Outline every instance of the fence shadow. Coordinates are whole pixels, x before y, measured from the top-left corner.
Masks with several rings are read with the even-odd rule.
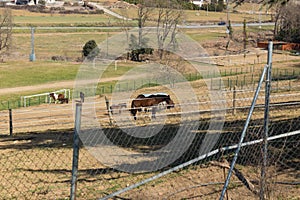
[[[35,132],[29,132],[19,133],[16,135],[11,136],[7,135],[1,135],[0,138],[0,145],[1,143],[0,149],[16,149],[20,150],[24,149],[47,148],[72,148],[73,146],[73,133],[74,133],[73,129],[66,129],[62,130],[51,130]]]
[[[15,150],[30,149],[57,148],[73,148],[73,129],[66,129],[64,130],[51,130],[39,132],[20,133],[14,136],[0,136],[0,149],[17,149]],[[158,150],[166,145],[173,140],[181,124],[164,124],[160,132],[149,138],[140,138],[129,135],[126,129],[121,129],[117,127],[107,128],[102,129],[105,135],[113,144],[125,149],[142,153],[147,153]],[[300,161],[300,150],[299,146],[300,136],[296,136],[288,137],[269,142],[269,163],[270,165],[280,160],[278,167],[283,170],[287,168],[293,168],[299,171]],[[210,145],[202,143],[210,123],[210,119],[202,119],[196,135],[188,149],[173,163],[169,167],[178,165],[198,157],[201,145]],[[233,145],[238,143],[244,124],[244,120],[226,121],[222,133],[212,150],[227,146]],[[288,132],[294,131],[299,129],[299,125],[300,117],[276,121],[270,123],[270,131],[269,136],[277,135]],[[255,165],[259,164],[261,155],[260,144],[256,144],[242,148],[239,156],[238,163],[244,165]],[[262,123],[261,119],[251,120],[244,142],[255,140],[260,138],[263,131]],[[210,158],[205,159],[199,163],[219,159],[225,154],[226,159],[230,161],[233,150],[226,152],[217,154]],[[192,120],[187,126],[194,124]],[[80,148],[85,147],[80,142]],[[92,173],[95,169],[90,169]]]
[[[130,151],[145,153],[153,152],[162,148],[174,139],[181,124],[165,124],[159,133],[147,138],[140,138],[132,136],[126,133],[130,131],[130,129],[114,127],[102,129],[105,135],[114,145]],[[270,141],[269,154],[270,158],[268,163],[271,165],[283,159],[285,160],[285,166],[277,165],[281,167],[298,168],[293,159],[298,159],[300,154],[299,149],[299,144],[295,144],[295,140],[299,142],[300,135],[289,137],[287,137],[273,141]],[[189,148],[176,160],[170,165],[167,168],[176,166],[200,156],[199,151],[202,145],[210,145],[202,143],[210,124],[210,119],[202,119],[197,132]],[[238,143],[244,126],[245,120],[234,120],[236,121],[225,122],[222,132],[212,150],[219,149],[223,147],[234,145]],[[256,166],[261,162],[261,143],[253,145],[242,147],[237,164]],[[293,118],[274,122],[270,122],[269,136],[277,135],[297,130],[299,129],[299,124],[300,118]],[[255,119],[250,122],[244,141],[245,142],[256,140],[261,138],[263,133],[263,119]],[[236,150],[232,150],[225,152],[221,152],[211,157],[205,159],[195,164],[204,163],[213,160],[217,160],[222,158],[226,158],[230,162],[232,158],[232,153]],[[151,165],[151,161],[141,161],[145,163],[138,163],[145,166]],[[122,164],[122,166],[131,167],[130,163]],[[93,145],[102,145],[100,140],[98,144],[93,143]],[[190,126],[194,125],[193,121],[190,121]],[[283,153],[278,154],[279,150]],[[287,156],[289,155],[294,155],[291,157]],[[287,164],[291,162],[291,166]],[[134,157],[138,157],[136,154]]]

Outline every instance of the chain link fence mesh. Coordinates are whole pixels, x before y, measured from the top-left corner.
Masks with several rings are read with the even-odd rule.
[[[48,104],[35,107],[13,110],[13,136],[9,137],[8,111],[1,111],[1,188],[0,199],[6,199],[68,199],[70,195],[70,184],[72,165],[72,154],[74,119],[71,104]],[[126,199],[176,199],[180,198],[193,199],[197,198],[206,199],[214,199],[219,197],[235,148],[222,151],[169,173],[164,176],[132,189],[116,196]],[[189,116],[191,122],[200,116],[199,132],[186,152],[174,162],[162,169],[154,172],[140,173],[126,173],[101,164],[84,146],[80,145],[79,160],[79,169],[76,195],[78,199],[95,199],[104,197],[123,188],[125,188],[186,162],[199,156],[199,147],[203,139],[202,131],[208,129],[211,113],[205,111],[209,109],[204,98],[199,105],[199,111]],[[266,193],[269,198],[299,198],[299,134],[286,135],[269,141],[268,151],[269,150]],[[237,198],[258,199],[260,182],[262,151],[260,141],[242,147],[227,193],[229,198]],[[237,144],[245,123],[251,101],[254,91],[250,89],[246,90],[236,87],[235,90],[225,90],[227,109],[224,126],[220,137],[212,150]],[[294,86],[292,91],[285,89],[278,91],[272,89],[271,98],[269,136],[278,136],[299,130],[299,94]],[[172,132],[177,130],[176,121],[176,109],[157,113],[158,117],[162,115],[167,115],[167,122],[163,129],[167,134],[151,140],[135,140],[126,137],[110,122],[104,96],[96,98],[97,116],[101,124],[107,127],[107,131],[112,135],[111,139],[132,151],[146,152],[153,148],[157,148],[173,137]],[[246,134],[245,143],[261,139],[263,133],[264,113],[264,87],[260,94]],[[142,113],[139,124],[150,122],[150,113]],[[123,119],[122,126],[129,128],[127,120]],[[117,113],[112,115],[113,119],[123,115]],[[122,108],[121,112],[128,113],[128,108]]]

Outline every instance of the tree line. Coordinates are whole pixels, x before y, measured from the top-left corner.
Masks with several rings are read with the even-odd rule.
[[[257,4],[262,6],[266,6],[268,10],[270,10],[273,16],[273,20],[275,24],[273,31],[274,35],[274,40],[276,40],[295,43],[300,43],[300,8],[300,4],[298,0],[257,0]],[[237,7],[246,2],[246,0],[233,0]]]
[[[153,23],[153,18],[155,18],[154,22],[156,27],[158,50],[159,57],[162,58],[165,52],[164,49],[175,47],[176,43],[175,37],[178,31],[178,26],[183,20],[183,10],[190,6],[190,2],[187,0],[128,0],[125,0],[138,6],[137,15],[138,36],[132,35],[128,35],[129,47],[130,51],[128,55],[132,61],[140,61],[140,54],[153,54],[153,49],[147,45],[147,38],[146,40],[144,29],[150,21]],[[274,39],[277,40],[288,42],[300,43],[300,4],[293,0],[257,0],[257,5],[266,6],[272,11],[275,24],[274,29]],[[0,59],[10,48],[12,43],[11,42],[13,22],[13,17],[10,9],[4,9],[0,15]],[[89,49],[93,49],[96,45],[93,41],[88,41],[82,52],[84,57],[88,55]],[[211,4],[224,9],[224,4],[223,0],[212,0]],[[238,6],[244,3],[247,0],[231,0]],[[123,22],[125,32],[127,26],[126,21]],[[94,54],[89,57],[94,57],[100,50],[94,52]],[[210,4],[207,5],[209,8]]]
[[[167,1],[163,0],[124,0],[130,3],[136,4],[138,8],[137,15],[138,35],[128,35],[129,51],[126,58],[135,61],[142,61],[140,55],[152,55],[155,50],[147,45],[148,41],[144,29],[147,25],[147,23],[155,18],[158,49],[157,50],[160,60],[162,60],[165,53],[166,53],[166,49],[171,48],[176,46],[176,41],[175,37],[178,31],[177,25],[182,22],[183,18],[184,2],[188,1],[171,0]],[[258,0],[257,5],[266,6],[274,13],[274,19],[275,23],[274,30],[274,40],[278,40],[282,41],[300,43],[300,5],[291,0]],[[206,5],[211,8],[208,10],[217,10],[219,6],[221,11],[224,7],[224,0],[212,0],[211,3]],[[244,51],[246,51],[247,40],[246,25],[246,21],[244,21],[243,32],[244,38],[243,43],[244,47]],[[232,27],[231,29],[230,18],[227,26],[230,38],[232,37]],[[245,0],[233,0],[236,4],[238,6],[245,2]],[[153,8],[157,8],[154,14]],[[229,45],[229,41],[226,46],[226,50]],[[156,17],[152,17],[155,13]],[[125,28],[127,24],[123,24]],[[94,43],[93,48],[96,47]]]

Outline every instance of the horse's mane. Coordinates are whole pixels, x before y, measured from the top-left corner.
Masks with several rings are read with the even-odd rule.
[[[170,98],[169,94],[165,93],[155,93],[151,94],[141,94],[136,97],[139,98],[166,98],[164,97],[169,98]]]

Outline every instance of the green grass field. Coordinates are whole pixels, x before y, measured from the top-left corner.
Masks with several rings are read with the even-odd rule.
[[[87,30],[86,32],[74,33],[63,32],[57,33],[47,33],[43,31],[42,33],[38,32],[41,31],[37,28],[35,35],[35,52],[37,59],[50,60],[52,56],[63,56],[73,58],[77,58],[82,56],[81,52],[83,47],[86,42],[93,39],[98,44],[105,40],[109,37],[115,33],[97,32],[90,32]],[[28,33],[24,34],[19,34],[15,33],[13,40],[15,45],[12,47],[18,51],[24,52],[23,54],[29,54],[31,49],[31,36],[28,29]]]
[[[11,62],[0,63],[0,77],[1,81],[0,84],[0,88],[8,88],[24,86],[31,86],[51,83],[63,81],[71,81],[75,80],[78,70],[83,63],[60,62],[48,61],[37,61],[33,62],[27,61],[23,62],[15,61],[9,61]],[[62,88],[73,89],[72,87],[64,87],[52,86],[46,89],[36,89],[14,93],[6,93],[0,96],[0,110],[9,106],[14,107],[18,107],[21,96],[44,93],[57,90]],[[111,78],[120,76],[125,73],[129,70],[133,68],[137,64],[129,62],[127,63],[123,63],[119,62],[117,70],[116,71],[114,63],[108,66],[106,70],[102,76],[102,78]],[[111,92],[112,85],[115,85],[116,80],[103,83],[99,83],[97,92],[99,93]]]
[[[0,70],[1,72],[0,77],[1,81],[0,84],[0,88],[8,88],[31,85],[30,86],[48,83],[60,81],[75,80],[78,70],[83,63],[56,62],[52,61],[18,62],[18,61],[15,62],[11,61],[4,63],[0,63]],[[129,70],[133,68],[136,64],[130,62],[128,63],[120,63],[119,61],[117,71],[112,63],[106,70],[102,76],[104,78],[116,77],[120,76]]]
[[[75,77],[80,64],[64,63],[53,62],[49,61],[21,62],[16,61],[16,62],[10,61],[12,62],[0,63],[0,70],[1,72],[0,77],[1,81],[0,84],[0,88],[6,88],[22,86],[31,85],[36,85],[44,83],[53,82],[63,80],[74,80]]]

